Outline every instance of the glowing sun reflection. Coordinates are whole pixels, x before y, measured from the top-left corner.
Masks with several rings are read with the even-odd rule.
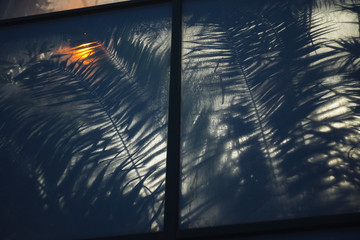
[[[101,49],[103,49],[102,44],[96,41],[95,42],[91,42],[82,44],[74,47],[66,46],[60,46],[60,47],[56,52],[56,54],[62,55],[62,58],[66,58],[69,62],[70,63],[81,63],[85,65],[87,65],[97,59],[98,58],[94,55]]]

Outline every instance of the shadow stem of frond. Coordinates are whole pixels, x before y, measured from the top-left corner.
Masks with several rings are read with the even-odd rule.
[[[64,68],[60,67],[61,69],[69,74],[76,79],[78,79],[80,84],[95,98],[100,105],[101,108],[105,113],[110,122],[113,127],[125,150],[136,172],[138,177],[142,177],[141,176],[134,161],[133,156],[130,152],[120,132],[111,115],[107,110],[102,100],[99,96],[88,84],[84,83],[86,81],[80,76],[79,78],[77,75],[70,71]]]
[[[264,128],[256,102],[254,95],[250,86],[249,80],[246,72],[243,65],[240,63],[239,58],[240,60],[240,55],[238,51],[234,46],[235,45],[231,44],[236,60],[236,62],[243,76],[246,86],[246,88],[249,94],[251,103],[254,109],[257,123],[260,129],[261,137],[262,141],[264,145],[266,154],[266,158],[268,159],[268,162],[270,173],[275,185],[275,189],[277,192],[280,188],[279,189],[279,185],[274,169],[274,162],[270,153],[270,147],[267,141],[265,134],[265,128]],[[230,43],[232,42],[231,37],[228,32],[229,31],[224,31],[226,32],[226,36],[228,40]]]

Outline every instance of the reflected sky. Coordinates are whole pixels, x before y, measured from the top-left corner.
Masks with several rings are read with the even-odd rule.
[[[54,0],[32,0],[28,1],[20,0],[15,1],[5,0],[0,0],[0,19],[5,19],[26,16],[47,13],[69,10],[100,5],[113,3],[131,1],[129,0],[60,0],[62,1]]]

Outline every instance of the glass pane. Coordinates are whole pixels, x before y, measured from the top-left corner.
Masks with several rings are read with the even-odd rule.
[[[253,1],[216,0],[212,1],[184,1],[184,33],[183,54],[181,155],[182,173],[181,204],[181,228],[188,228],[333,214],[356,212],[360,211],[360,91],[359,73],[360,67],[359,40],[359,5],[352,5],[348,0],[340,5],[335,1],[277,1],[257,0]]]
[[[0,186],[1,190],[0,205],[0,239],[72,239],[158,231],[163,229],[163,215],[167,126],[170,37],[170,6],[166,4],[143,8],[128,9],[124,12],[107,12],[100,14],[0,28]]]
[[[0,19],[6,19],[46,13],[55,12],[74,9],[87,7],[106,4],[120,2],[131,1],[129,0],[60,0],[19,0],[13,1],[7,0],[0,0]]]

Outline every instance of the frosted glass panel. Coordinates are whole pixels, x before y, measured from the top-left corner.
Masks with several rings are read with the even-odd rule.
[[[219,1],[184,1],[182,102],[181,147],[182,182],[181,189],[181,228],[189,228],[263,221],[343,213],[358,212],[360,208],[360,134],[359,50],[360,43],[359,36],[358,7],[343,2],[342,6],[321,1],[310,1],[306,3],[295,1]]]
[[[170,5],[160,5],[144,8],[136,8],[82,17],[76,17],[34,24],[26,24],[0,28],[0,194],[0,239],[74,239],[158,231],[163,229],[163,215],[167,129],[168,91],[170,40]]]
[[[0,0],[0,19],[5,19],[33,15],[45,13],[55,12],[74,9],[94,6],[119,2],[126,2],[131,0],[14,0]]]

